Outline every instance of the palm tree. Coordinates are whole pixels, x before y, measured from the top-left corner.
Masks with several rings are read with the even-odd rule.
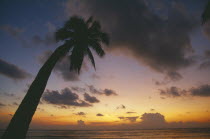
[[[202,14],[202,24],[205,24],[209,19],[210,21],[210,1],[209,1],[206,6],[205,9]]]
[[[28,91],[17,110],[10,122],[10,123],[3,135],[2,139],[20,139],[25,138],[30,123],[38,105],[41,97],[44,91],[49,77],[55,64],[63,57],[67,55],[69,56],[70,64],[70,71],[75,70],[79,74],[84,58],[87,55],[95,69],[94,57],[91,52],[91,49],[95,51],[101,58],[105,53],[101,46],[103,43],[107,45],[109,44],[109,38],[107,34],[101,30],[100,22],[96,21],[91,17],[86,21],[82,17],[73,16],[65,23],[64,27],[60,28],[55,34],[56,41],[59,42],[59,41],[63,42],[63,45],[59,46],[52,54],[39,71],[35,79],[32,83]]]

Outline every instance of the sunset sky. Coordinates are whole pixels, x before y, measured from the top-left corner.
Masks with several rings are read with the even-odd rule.
[[[54,32],[61,27],[70,16],[75,15],[81,16],[86,19],[91,15],[100,22],[103,30],[109,33],[110,37],[110,46],[104,47],[106,54],[102,59],[95,55],[96,67],[96,72],[87,58],[85,59],[80,75],[74,72],[69,72],[69,63],[66,57],[56,65],[51,75],[40,103],[31,123],[31,129],[89,129],[112,128],[132,128],[181,127],[210,127],[210,21],[201,26],[201,15],[208,1],[209,0],[104,0],[36,0],[32,1],[26,0],[1,0],[0,5],[0,111],[0,129],[4,129],[7,125],[27,91],[28,88],[43,64],[54,50],[61,44],[54,41]]]

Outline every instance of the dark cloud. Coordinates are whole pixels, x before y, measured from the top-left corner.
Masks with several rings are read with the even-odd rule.
[[[12,97],[16,96],[12,93],[0,92],[0,95],[3,95],[7,97]]]
[[[113,1],[109,0],[103,0],[99,1],[95,0],[89,1],[81,1],[77,2],[77,8],[71,8],[68,4],[73,6],[75,3],[68,2],[67,4],[68,9],[71,14],[92,15],[100,21],[102,25],[110,34],[112,49],[117,49],[117,50],[125,52],[138,60],[139,62],[144,64],[156,71],[168,75],[174,79],[180,79],[181,75],[177,71],[183,68],[190,66],[194,61],[192,54],[193,50],[191,46],[190,39],[190,34],[197,25],[199,25],[192,15],[186,12],[185,7],[175,2],[173,2],[165,13],[167,13],[166,18],[162,18],[155,12],[148,8],[148,7],[143,0],[134,0],[130,1],[126,0],[118,0]],[[174,76],[171,76],[167,73],[174,73],[178,73]]]
[[[126,117],[120,116],[122,117],[117,117],[121,120],[129,120],[131,122],[136,122],[136,121],[139,116],[131,117]]]
[[[36,109],[42,112],[46,111],[42,108],[38,108]]]
[[[19,41],[24,47],[31,47],[31,43],[33,45],[40,45],[51,46],[56,44],[54,33],[56,29],[56,27],[51,23],[47,23],[46,25],[48,29],[48,32],[43,36],[36,35],[32,36],[33,37],[27,40],[25,39],[27,38],[23,37],[25,30],[21,28],[10,26],[12,25],[6,25],[0,26],[0,30],[2,30],[7,33],[15,39]]]
[[[78,73],[74,72],[76,71],[71,71],[69,70],[70,64],[69,59],[68,57],[64,57],[64,58],[57,62],[57,63],[53,70],[56,74],[60,76],[66,81],[79,81],[79,77]],[[38,57],[38,59],[41,64],[44,64],[49,57],[52,53],[52,51],[45,51],[42,55]],[[86,67],[86,66],[84,62],[82,63],[84,63],[82,67],[83,71]]]
[[[165,85],[172,82],[173,81],[178,81],[182,79],[183,78],[182,75],[175,71],[170,71],[172,72],[168,72],[162,81],[158,81],[154,80],[155,84],[156,85],[160,86],[161,85]]]
[[[88,85],[89,91],[94,94],[103,94],[103,92],[102,91],[97,89],[92,85]]]
[[[0,102],[0,107],[6,106],[6,105]]]
[[[23,31],[24,33],[24,30],[20,28],[16,27],[13,27],[9,25],[2,25],[1,27],[0,25],[0,30],[3,30],[4,31],[12,36],[16,36],[16,37],[20,35]]]
[[[1,27],[0,25],[0,30],[1,30],[5,32],[18,41],[25,47],[29,46],[28,45],[28,42],[27,41],[22,35],[22,34],[24,31],[24,29],[18,27],[14,27],[10,25],[2,25]]]
[[[149,127],[154,127],[152,128],[158,127],[160,128],[166,126],[166,123],[165,118],[162,114],[158,113],[144,113],[141,117],[140,119],[142,120],[140,124],[146,128]]]
[[[123,104],[119,106],[115,109],[126,109],[126,108]]]
[[[194,96],[206,97],[210,97],[210,85],[206,84],[204,85],[202,85],[196,88],[195,87],[190,89],[191,95]]]
[[[13,102],[13,105],[18,106],[19,104],[17,102]]]
[[[155,111],[155,109],[150,109],[150,111]]]
[[[182,75],[177,72],[173,71],[167,73],[167,78],[168,76],[169,80],[173,81],[177,81],[183,78]]]
[[[62,89],[60,92],[52,90],[53,91],[47,90],[45,93],[42,98],[45,101],[51,104],[62,105],[72,106],[83,107],[87,107],[92,106],[92,105],[80,99],[78,95],[77,94],[72,92],[69,88],[64,88],[66,89]]]
[[[205,52],[205,56],[209,58],[210,58],[210,50],[206,50]]]
[[[68,109],[68,107],[64,105],[57,107],[60,109]]]
[[[89,94],[85,93],[84,96],[84,100],[90,103],[99,103],[100,101],[94,96],[90,96]]]
[[[117,117],[121,120],[125,119],[125,117],[121,116],[119,117]]]
[[[115,91],[111,89],[107,89],[101,90],[102,89],[97,89],[92,85],[88,85],[89,91],[94,94],[102,95],[109,96],[114,95],[114,96],[118,95]]]
[[[208,84],[203,84],[205,85],[201,85],[196,87],[192,87],[191,89],[185,90],[175,87],[171,87],[164,90],[161,90],[160,88],[159,92],[161,96],[170,97],[176,97],[189,96],[193,96],[197,97],[195,96],[204,97],[210,97],[210,85]]]
[[[46,23],[46,25],[47,29],[48,27],[48,32],[42,37],[38,35],[34,35],[31,40],[32,40],[32,43],[37,44],[42,44],[46,46],[50,46],[55,44],[56,43],[54,33],[56,30],[56,29],[55,25],[50,22]]]
[[[71,90],[77,92],[78,93],[85,92],[87,90],[85,88],[77,87],[78,86],[75,86],[71,87]]]
[[[164,85],[165,85],[170,82],[167,81],[165,80],[162,81],[155,81],[155,85],[159,85],[157,86]]]
[[[204,50],[204,58],[202,59],[204,59],[201,64],[200,63],[199,69],[210,69],[210,50],[206,50],[205,52]]]
[[[140,116],[135,116],[137,117],[125,117],[131,122],[136,122],[136,119]]]
[[[83,112],[77,112],[79,113],[75,113],[75,115],[84,116],[87,114]]]
[[[0,60],[0,74],[1,74],[12,79],[17,80],[21,80],[31,77],[31,75],[27,72],[24,70],[13,64],[9,63],[8,62],[1,59]]]
[[[77,122],[78,126],[85,126],[85,122],[82,120],[78,120]]]
[[[155,85],[161,86],[159,85],[165,85],[172,82],[173,81],[178,81],[182,79],[183,78],[182,75],[175,71],[170,71],[172,72],[168,72],[162,81],[155,81]]]
[[[105,116],[103,114],[99,113],[95,116]]]
[[[135,112],[125,112],[128,114],[137,113]]]
[[[186,91],[173,86],[164,90],[160,89],[159,92],[161,96],[174,97],[179,97],[185,95],[186,95]]]
[[[104,91],[103,91],[106,96],[116,95],[115,96],[118,94],[113,90],[109,89],[104,89]]]
[[[54,45],[56,43],[55,39],[54,34],[53,32],[47,32],[45,36],[43,38],[37,35],[35,35],[33,36],[31,41],[32,41],[33,44],[39,44],[37,45],[42,44],[46,46]]]

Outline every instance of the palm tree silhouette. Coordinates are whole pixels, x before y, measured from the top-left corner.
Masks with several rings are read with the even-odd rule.
[[[210,21],[210,1],[209,1],[206,6],[205,9],[202,14],[202,24],[205,24],[209,19]]]
[[[41,97],[44,91],[49,77],[55,64],[63,57],[69,54],[70,66],[70,70],[78,71],[78,75],[79,74],[83,61],[84,57],[87,55],[95,68],[94,58],[91,52],[91,49],[95,51],[101,58],[105,53],[101,46],[103,43],[107,45],[109,44],[109,38],[107,34],[101,30],[100,22],[96,21],[91,17],[86,21],[82,17],[73,16],[65,23],[64,27],[60,28],[55,34],[56,42],[60,41],[63,42],[63,45],[59,46],[52,54],[39,71],[35,79],[32,83],[28,91],[17,110],[10,122],[9,126],[7,128],[2,137],[4,139],[20,139],[25,138],[30,123],[38,105]]]

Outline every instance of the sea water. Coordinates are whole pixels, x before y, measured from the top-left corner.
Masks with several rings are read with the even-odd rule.
[[[193,129],[168,129],[140,130],[114,130],[110,131],[106,130],[30,130],[27,135],[27,139],[73,139],[92,139],[96,138],[109,139],[210,139],[210,128],[195,128]],[[2,135],[3,131],[1,131]]]

